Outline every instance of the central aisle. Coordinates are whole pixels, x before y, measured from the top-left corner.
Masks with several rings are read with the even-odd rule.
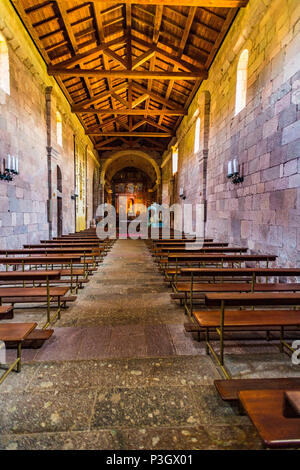
[[[39,350],[25,351],[26,362],[21,374],[11,374],[0,388],[0,449],[195,449],[260,448],[260,442],[247,416],[239,416],[236,410],[225,404],[217,397],[212,381],[219,376],[211,360],[183,328],[185,317],[180,307],[170,300],[170,289],[163,285],[163,279],[143,241],[118,240],[84,289],[80,292],[74,305],[62,313],[62,319],[56,324],[54,337]]]

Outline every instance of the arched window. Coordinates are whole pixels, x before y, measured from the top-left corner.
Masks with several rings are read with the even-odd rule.
[[[57,190],[60,192],[62,192],[62,175],[60,167],[57,164]]]
[[[239,60],[237,70],[237,78],[236,93],[235,116],[246,106],[247,90],[247,79],[248,65],[249,53],[246,48],[241,54]]]
[[[174,176],[177,172],[178,168],[178,148],[173,148],[172,153],[172,172]]]
[[[7,44],[5,39],[3,35],[0,32],[0,89],[1,89],[8,94],[10,94],[10,86],[9,65],[9,57]]]
[[[60,112],[58,110],[56,113],[56,121],[57,139],[57,144],[61,146],[62,146],[62,117]]]
[[[200,118],[199,116],[196,120],[195,127],[194,145],[194,153],[198,153],[200,149]]]

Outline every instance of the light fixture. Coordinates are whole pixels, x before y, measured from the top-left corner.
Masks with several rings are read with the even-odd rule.
[[[19,174],[19,162],[18,157],[12,156],[11,157],[8,153],[7,158],[3,159],[2,160],[0,167],[0,180],[7,181],[9,182],[12,181],[14,176]]]
[[[184,200],[186,199],[185,192],[184,194],[184,189],[181,187],[179,191],[179,197]]]
[[[75,188],[74,193],[75,194],[71,195],[71,199],[73,200],[77,200],[76,199],[79,195],[78,190],[79,189]]]
[[[238,184],[243,182],[244,181],[244,177],[240,175],[239,171],[239,167],[238,163],[237,158],[234,158],[231,162],[231,159],[228,163],[228,165],[227,178],[230,179],[233,184]]]

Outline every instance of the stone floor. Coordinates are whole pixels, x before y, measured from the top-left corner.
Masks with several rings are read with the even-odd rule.
[[[25,350],[22,374],[11,374],[0,388],[0,449],[250,449],[260,449],[261,444],[250,421],[235,408],[222,402],[214,390],[213,379],[221,377],[211,358],[205,355],[204,347],[182,328],[185,318],[182,308],[170,299],[170,290],[165,285],[143,241],[119,240],[71,307],[63,312],[61,320],[56,323],[54,336],[40,350]],[[226,342],[226,359],[228,367],[234,377],[263,377],[300,375],[300,368],[292,365],[289,357],[278,353],[278,348],[272,341],[267,343],[261,335],[251,341],[233,340]],[[14,321],[44,321],[45,309],[29,308],[25,311],[16,309]],[[15,351],[8,351],[9,360]]]

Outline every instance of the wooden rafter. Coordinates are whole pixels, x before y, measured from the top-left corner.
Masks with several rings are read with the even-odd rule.
[[[89,132],[89,131],[85,133],[90,136],[98,136],[109,137],[113,136],[122,137],[141,137],[162,138],[171,138],[174,134],[169,132],[168,133],[142,132],[99,132],[101,131],[95,132]]]
[[[179,110],[173,109],[174,110],[151,109],[146,110],[144,109],[133,109],[125,108],[127,109],[109,108],[102,109],[86,108],[77,108],[77,113],[85,113],[103,115],[115,114],[116,115],[134,116],[145,115],[145,113],[148,115],[157,115],[182,116],[186,115],[187,111],[183,110]]]
[[[176,6],[195,7],[202,7],[225,8],[234,8],[245,7],[249,0],[176,0]],[[133,4],[142,5],[167,5],[174,6],[174,0],[123,0],[122,4],[123,3],[131,5]],[[89,0],[95,3],[100,2],[104,4],[107,3],[111,4],[120,3],[119,0]]]
[[[118,144],[127,145],[132,148],[138,144],[145,145],[149,142],[163,150],[168,137],[172,136],[187,111],[189,105],[200,84],[208,75],[208,70],[239,8],[246,6],[248,0],[175,0],[95,0],[72,3],[64,0],[11,0],[46,62],[50,76],[54,76],[70,102],[72,111],[76,113],[97,147],[105,149]],[[152,139],[161,136],[166,138],[159,143]]]
[[[49,66],[48,71],[49,75],[71,77],[92,77],[112,79],[114,78],[127,79],[136,79],[140,80],[144,79],[167,80],[186,80],[193,81],[199,79],[206,79],[208,75],[207,71],[204,70],[196,72],[163,72],[155,71],[151,72],[147,71],[117,70],[107,71],[109,70],[89,69],[70,69],[58,67],[56,68]]]

